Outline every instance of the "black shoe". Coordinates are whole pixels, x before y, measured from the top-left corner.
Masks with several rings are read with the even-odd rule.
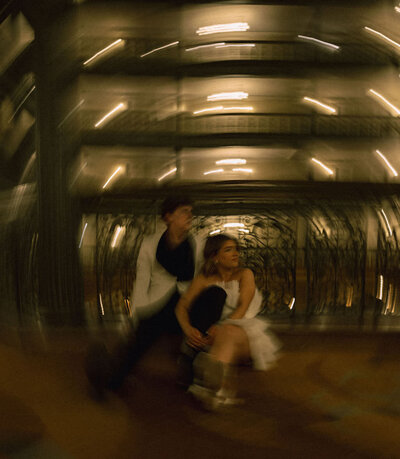
[[[186,389],[192,384],[193,380],[193,358],[187,355],[182,353],[178,358],[177,362],[178,366],[177,384],[182,387]]]
[[[90,385],[89,393],[96,401],[104,401],[107,397],[107,391],[111,375],[111,357],[104,343],[97,342],[90,345],[88,349],[85,361],[85,372]]]

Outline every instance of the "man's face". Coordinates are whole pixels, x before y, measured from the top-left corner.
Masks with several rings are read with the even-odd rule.
[[[190,231],[192,224],[192,206],[188,205],[183,205],[185,206],[180,206],[175,209],[173,213],[168,213],[165,215],[165,219],[167,226],[172,229],[179,231]]]

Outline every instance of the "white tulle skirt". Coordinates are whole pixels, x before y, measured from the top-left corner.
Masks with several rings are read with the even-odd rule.
[[[272,332],[268,331],[268,323],[266,320],[259,317],[255,317],[253,318],[231,319],[226,319],[219,322],[222,324],[229,324],[237,326],[244,330],[248,338],[252,363],[254,369],[259,370],[266,370],[270,368],[278,358],[278,352],[281,347],[281,343]]]

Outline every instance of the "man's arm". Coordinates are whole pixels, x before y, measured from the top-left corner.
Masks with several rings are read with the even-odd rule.
[[[133,288],[132,301],[133,308],[137,308],[149,304],[150,300],[149,295],[149,289],[151,280],[152,262],[147,249],[147,245],[145,241],[141,245],[137,261],[136,272],[136,278],[134,282]]]
[[[159,275],[157,287],[153,285],[155,273],[153,269],[156,257],[156,245],[154,245],[157,241],[151,238],[144,240],[140,249],[137,264],[137,275],[133,286],[132,303],[132,313],[137,315],[138,319],[144,319],[151,316],[162,308],[166,304],[176,288],[176,280],[166,272],[166,277],[160,280]]]

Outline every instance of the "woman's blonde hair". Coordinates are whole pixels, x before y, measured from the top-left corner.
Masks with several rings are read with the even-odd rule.
[[[238,248],[238,241],[234,237],[224,234],[219,234],[221,235],[210,236],[207,238],[203,253],[204,257],[204,264],[201,271],[204,276],[208,277],[213,275],[217,273],[217,268],[215,263],[213,259],[215,255],[217,255],[220,250],[226,241],[231,241],[235,242]]]

